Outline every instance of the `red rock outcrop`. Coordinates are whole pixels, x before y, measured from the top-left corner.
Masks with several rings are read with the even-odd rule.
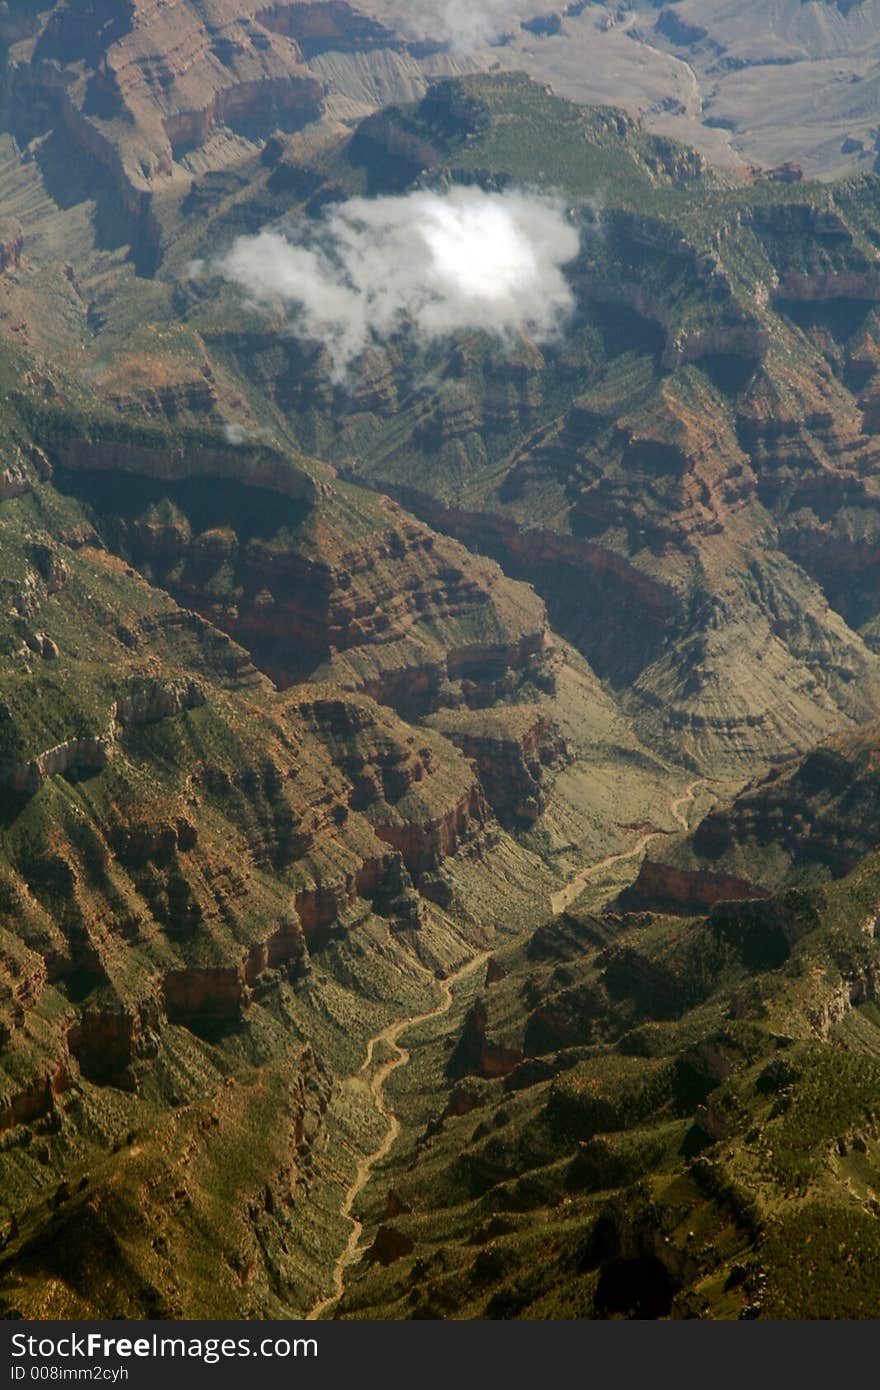
[[[245,13],[233,0],[210,0],[206,6],[179,0],[170,5],[161,0],[55,0],[31,31],[14,35],[9,76],[12,101],[30,129],[34,120],[50,121],[74,158],[98,171],[128,220],[131,255],[140,272],[153,273],[161,260],[166,236],[162,221],[169,199],[177,201],[188,185],[177,164],[191,150],[205,146],[217,130],[263,140],[276,129],[295,129],[321,117],[325,84],[308,70],[294,41],[259,24],[253,16],[260,4],[254,0]]]
[[[534,823],[546,805],[550,770],[563,764],[569,756],[565,742],[550,718],[537,706],[504,706],[471,715],[455,712],[435,716],[432,721],[476,765],[487,801],[502,824],[509,828],[526,827]]]
[[[153,723],[202,706],[206,701],[206,692],[197,680],[190,679],[182,682],[154,680],[144,682],[130,694],[117,699],[114,712],[115,721],[127,728]]]
[[[189,967],[168,973],[163,982],[164,998],[169,1020],[198,1028],[208,1025],[237,1022],[247,1001],[247,989],[243,964],[237,966]]]
[[[414,1249],[414,1241],[403,1232],[390,1225],[383,1225],[377,1231],[372,1244],[363,1256],[366,1263],[378,1263],[384,1266],[388,1266],[409,1255]]]
[[[717,873],[707,869],[691,869],[679,867],[646,857],[634,883],[619,896],[618,903],[623,911],[647,909],[684,916],[702,914],[719,902],[766,898],[770,890],[732,874]]]
[[[20,794],[34,795],[46,780],[54,776],[68,776],[79,773],[100,771],[107,765],[112,749],[112,739],[108,737],[88,737],[69,740],[26,761],[0,766],[0,786]]]
[[[0,274],[19,269],[24,242],[24,234],[21,226],[16,220],[7,220],[0,223]]]
[[[487,962],[486,973],[484,983],[487,988],[494,984],[499,983],[505,979],[507,973],[504,967],[496,957],[492,955]]]
[[[32,490],[33,484],[28,472],[17,460],[4,465],[0,471],[0,502],[25,495]]]
[[[22,1089],[0,1100],[0,1132],[10,1129],[18,1125],[26,1125],[49,1114],[54,1107],[56,1099],[70,1086],[71,1080],[67,1059],[63,1057],[47,1074],[33,1081]]]
[[[277,1],[258,10],[254,17],[257,22],[269,31],[286,36],[293,40],[304,57],[309,58],[326,51],[361,52],[378,47],[403,47],[391,31],[342,0],[298,0],[294,3]]]
[[[244,965],[246,985],[253,987],[265,971],[282,968],[293,973],[307,971],[309,962],[309,954],[302,922],[292,913],[267,940],[251,947]]]
[[[487,818],[486,807],[479,786],[475,785],[466,790],[455,804],[450,807],[440,816],[419,824],[377,823],[374,828],[377,836],[397,850],[410,871],[416,878],[435,869],[481,832]]]
[[[111,1084],[123,1089],[136,1089],[136,1079],[133,1066],[137,1059],[156,1051],[156,1043],[148,1030],[157,1028],[162,1020],[158,1000],[151,1000],[135,1010],[87,1007],[67,1035],[70,1052],[77,1060],[84,1075],[98,1084]]]
[[[507,580],[492,561],[471,557],[455,541],[435,535],[390,501],[319,481],[262,451],[191,451],[178,455],[110,444],[58,446],[64,486],[94,500],[135,562],[185,604],[241,643],[282,688],[306,676],[328,679],[348,690],[361,691],[409,716],[447,705],[483,707],[512,694],[521,683],[550,681],[553,659],[543,606],[531,591]],[[191,479],[202,475],[229,482],[230,523],[205,527],[194,511]],[[129,499],[118,488],[106,496],[104,478],[117,469],[138,476],[138,488]],[[262,490],[282,493],[289,503],[273,512]]]
[[[625,556],[587,539],[540,526],[528,526],[495,511],[477,512],[445,505],[421,492],[388,484],[389,490],[436,530],[455,537],[475,552],[493,557],[512,578],[525,580],[539,588],[548,608],[552,625],[585,651],[594,667],[604,673],[606,661],[638,668],[661,641],[663,631],[678,609],[679,599],[673,586],[640,570]],[[606,629],[594,620],[599,612],[615,614],[614,651],[606,650]]]
[[[329,485],[295,466],[289,458],[266,448],[185,446],[169,447],[165,440],[153,446],[113,440],[67,439],[57,441],[52,450],[53,462],[62,470],[132,474],[172,482],[185,478],[203,477],[218,480],[229,480],[278,493],[285,497],[312,504],[327,493]]]
[[[150,218],[153,186],[172,175],[174,160],[186,150],[203,144],[219,124],[268,135],[278,124],[301,124],[320,115],[323,86],[303,65],[299,48],[290,38],[255,21],[258,0],[245,9],[231,0],[212,0],[204,7],[185,2],[167,5],[163,0],[132,0],[116,6],[104,0],[64,0],[50,11],[40,32],[13,50],[13,79],[58,102],[73,144],[110,171],[125,204],[143,218]]]

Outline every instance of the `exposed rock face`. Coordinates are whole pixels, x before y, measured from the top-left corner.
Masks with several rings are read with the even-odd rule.
[[[390,918],[397,930],[418,929],[421,925],[421,906],[410,879],[403,854],[398,852],[367,859],[358,872],[346,876],[340,880],[331,878],[317,885],[304,888],[296,893],[295,904],[298,919],[302,923],[303,940],[318,947],[331,938],[345,933],[348,923],[356,920],[358,909],[368,900],[376,914]],[[410,856],[414,871],[418,873],[418,860]],[[475,826],[469,826],[470,836],[474,834]],[[381,838],[381,827],[376,827],[376,834]]]
[[[880,275],[875,268],[866,268],[862,270],[831,271],[825,274],[814,276],[789,270],[781,277],[775,297],[782,303],[811,304],[825,304],[837,301],[868,306],[880,303]],[[840,219],[826,216],[825,220],[814,223],[812,231],[820,237],[839,237],[846,241],[850,241],[850,232]]]
[[[107,764],[112,750],[112,739],[105,737],[72,739],[51,749],[26,762],[10,764],[0,768],[0,785],[16,793],[32,795],[39,791],[47,779],[57,776],[69,777],[78,774],[101,771]]]
[[[866,1004],[875,1004],[880,998],[880,969],[874,962],[849,974],[829,993],[825,993],[812,1001],[807,1010],[808,1016],[818,1036],[828,1040],[835,1027],[844,1021],[852,1010]]]
[[[467,843],[485,837],[488,814],[471,764],[431,731],[412,733],[368,700],[314,687],[301,687],[274,718],[284,717],[254,761],[240,763],[230,728],[221,737],[234,749],[228,767],[213,763],[178,773],[192,789],[188,799],[172,789],[160,816],[142,803],[142,793],[114,793],[109,824],[94,816],[80,850],[72,840],[57,853],[47,843],[28,846],[15,870],[22,888],[2,890],[16,913],[24,900],[34,921],[22,931],[32,953],[10,955],[12,1008],[6,1028],[21,1027],[48,982],[64,982],[87,1003],[65,1027],[66,1046],[90,1082],[136,1088],[157,1049],[166,1020],[207,1036],[240,1025],[269,972],[297,982],[309,971],[309,951],[352,929],[372,910],[398,929],[419,928],[422,909],[411,878],[437,867]],[[121,731],[113,767],[123,788],[130,773],[129,739],[142,728],[176,740],[194,713],[213,724],[217,717],[200,684],[153,680],[118,701],[116,715]],[[37,804],[55,775],[87,766],[94,776],[107,769],[106,754],[73,744],[33,762],[25,789]],[[141,966],[120,991],[110,985],[119,946],[117,934],[143,953]],[[101,885],[112,874],[119,906],[111,935],[102,926]],[[228,842],[204,828],[201,809],[210,804],[220,816]],[[37,910],[54,906],[60,922],[50,930]],[[201,943],[211,940],[216,960],[204,964]],[[14,1113],[31,1105],[27,1088]],[[42,1084],[32,1091],[36,1107],[45,1093]]]
[[[829,741],[796,761],[747,786],[731,802],[712,809],[689,836],[652,846],[636,881],[621,897],[622,906],[688,914],[704,912],[718,902],[765,897],[785,884],[840,878],[849,873],[876,844],[880,803],[880,757],[876,724]]]
[[[207,105],[199,110],[180,112],[166,117],[163,124],[174,157],[204,145],[219,126],[264,132],[281,123],[303,124],[319,115],[322,89],[318,80],[304,74],[296,79],[287,74],[277,77],[262,77],[255,80],[239,82],[234,88],[219,91]]]
[[[131,489],[121,488],[102,472],[72,470],[62,475],[62,484],[96,501],[105,519],[109,544],[121,543],[136,565],[249,649],[280,686],[315,674],[364,693],[409,715],[446,705],[486,706],[525,683],[551,680],[553,652],[547,638],[545,609],[531,592],[506,580],[493,563],[473,560],[454,542],[439,538],[387,500],[360,499],[341,483],[317,511],[302,499],[299,476],[280,476],[274,486],[288,491],[289,503],[276,503],[264,488],[274,485],[262,471],[253,476],[254,490],[245,493],[240,482],[227,484],[228,507],[237,513],[236,524],[210,525],[222,494],[206,509],[204,495],[190,477],[190,456],[177,462],[156,455]],[[194,475],[228,476],[238,455],[194,461]],[[112,449],[102,461],[109,471],[117,454]],[[94,450],[81,454],[83,465],[94,461]]]
[[[637,910],[648,908],[655,911],[675,913],[681,915],[706,913],[715,903],[768,896],[769,890],[731,874],[715,873],[709,870],[680,868],[648,858],[643,862],[636,882],[619,897],[619,904],[625,910]]]
[[[24,234],[21,226],[16,220],[0,222],[0,274],[18,270],[20,266],[24,242]]]
[[[0,502],[25,495],[31,490],[32,482],[25,468],[14,462],[4,466],[0,472]]]
[[[306,59],[327,51],[346,52],[364,52],[376,47],[403,46],[392,32],[342,0],[318,0],[314,3],[285,3],[281,0],[258,11],[255,16],[257,22],[271,32],[285,35],[293,40]]]
[[[478,834],[487,817],[485,805],[480,788],[473,784],[444,816],[421,825],[379,824],[375,827],[377,836],[396,849],[411,872],[417,877],[438,867],[462,846]]]
[[[26,1125],[51,1113],[56,1099],[70,1085],[70,1075],[66,1062],[61,1060],[46,1077],[35,1080],[23,1089],[7,1097],[0,1105],[0,1133],[19,1125]]]
[[[201,477],[218,480],[228,480],[276,492],[285,497],[309,504],[314,503],[326,488],[286,458],[267,449],[182,447],[169,448],[164,441],[154,447],[124,442],[74,440],[56,444],[54,454],[58,467],[72,471],[101,472],[137,475],[171,482]]]
[[[453,535],[478,552],[488,554],[502,564],[506,572],[539,586],[554,626],[589,653],[591,662],[602,674],[638,668],[662,640],[662,632],[676,611],[676,595],[670,588],[643,574],[625,558],[585,540],[542,527],[527,527],[501,516],[439,505],[423,495],[401,488],[401,499],[437,530]],[[622,642],[612,638],[595,619],[600,612],[614,612]]]
[[[157,1051],[154,1029],[161,1025],[162,1016],[158,1001],[150,1000],[134,1011],[86,1008],[75,1025],[68,1031],[67,1040],[71,1055],[76,1058],[82,1074],[98,1085],[112,1085],[131,1091],[137,1085],[134,1065],[138,1059],[148,1057]]]
[[[425,91],[432,69],[456,70],[456,60],[431,57],[438,45],[408,44],[380,22],[341,0],[267,3],[263,0],[173,0],[56,0],[40,14],[0,18],[10,49],[9,89],[12,95],[12,121],[23,143],[48,131],[103,185],[101,195],[123,210],[128,222],[132,258],[140,271],[151,275],[161,262],[172,235],[177,210],[194,185],[213,177],[238,179],[241,154],[297,132],[377,109],[392,91],[404,98]]]
[[[14,52],[13,78],[19,97],[38,107],[40,99],[58,110],[75,149],[107,170],[124,205],[149,227],[153,215],[151,201],[155,185],[171,177],[175,160],[203,145],[220,125],[243,133],[268,134],[277,126],[297,126],[320,115],[323,85],[304,68],[298,46],[281,32],[274,32],[255,21],[256,1],[245,14],[230,0],[211,0],[206,9],[186,2],[167,6],[159,0],[133,0],[123,5],[108,5],[105,0],[65,0],[52,9],[41,32]],[[159,232],[154,221],[149,233],[158,244]]]
[[[488,1011],[482,999],[476,1001],[467,1014],[461,1035],[447,1064],[447,1074],[451,1079],[456,1080],[466,1076],[477,1076],[488,1078],[508,1076],[522,1060],[521,1049],[506,1047],[490,1040],[487,1035],[488,1025]]]
[[[237,1022],[246,1001],[246,989],[243,967],[191,967],[168,974],[164,981],[164,996],[170,1022],[182,1022],[194,1028]]]
[[[115,720],[127,728],[156,722],[202,706],[206,700],[206,694],[202,686],[195,680],[178,683],[157,680],[145,683],[131,694],[117,700],[115,708]]]
[[[107,735],[71,739],[26,761],[0,766],[0,785],[20,794],[35,795],[48,779],[59,776],[69,778],[99,772],[105,768],[112,754],[115,741],[115,721],[125,729],[153,723],[205,704],[205,692],[197,681],[179,682],[147,681],[133,694],[121,697],[113,707]],[[34,643],[39,639],[39,653],[43,659],[57,659],[59,654],[56,644],[43,634],[37,634]]]
[[[702,253],[657,219],[616,211],[613,215],[613,233],[636,246],[669,257],[691,282],[722,307],[717,322],[697,329],[681,327],[675,309],[659,295],[651,293],[640,281],[588,271],[579,281],[584,295],[599,305],[617,306],[630,311],[638,330],[660,351],[662,366],[669,371],[688,363],[723,361],[740,365],[740,371],[747,376],[764,362],[770,343],[768,330],[735,300],[732,283],[717,255]]]
[[[487,963],[485,979],[484,983],[487,988],[494,984],[498,983],[506,977],[506,972],[502,964],[494,957],[490,957]]]
[[[282,971],[291,981],[302,977],[309,967],[309,954],[302,925],[294,913],[264,940],[254,943],[235,965],[210,967],[189,966],[165,972],[158,980],[156,992],[133,1007],[102,1008],[88,1005],[67,1033],[67,1044],[85,1076],[95,1084],[137,1089],[142,1074],[159,1050],[159,1037],[166,1022],[180,1024],[199,1034],[240,1024],[256,988],[267,971]],[[155,846],[153,856],[164,857],[169,851],[167,846]],[[125,857],[132,863],[131,845]]]
[[[559,731],[545,713],[535,706],[515,707],[506,706],[488,714],[437,716],[431,721],[476,765],[487,800],[501,823],[508,827],[526,827],[534,823],[546,805],[548,776],[553,768],[565,763],[568,751]]]
[[[292,913],[267,940],[252,946],[245,963],[245,982],[252,988],[266,971],[280,969],[289,973],[292,978],[307,973],[309,966],[309,954],[302,922]]]
[[[485,832],[489,815],[479,782],[471,766],[463,758],[453,763],[442,758],[437,736],[427,734],[418,742],[413,738],[402,744],[388,740],[389,726],[385,718],[370,714],[371,707],[337,699],[315,699],[306,691],[300,695],[300,707],[308,729],[333,749],[344,746],[343,765],[352,785],[346,801],[352,811],[367,813],[377,838],[397,852],[364,865],[358,875],[301,896],[296,903],[307,930],[327,926],[339,916],[340,904],[348,905],[355,894],[381,901],[389,896],[393,902],[406,894],[407,878],[394,868],[397,857],[416,882],[469,842],[480,839]]]
[[[663,355],[663,366],[673,370],[681,364],[727,359],[732,363],[740,364],[740,370],[745,376],[750,370],[756,370],[764,362],[771,340],[768,331],[756,324],[742,324],[719,329],[710,329],[692,334],[680,333],[668,343]]]
[[[405,1233],[390,1225],[379,1227],[372,1245],[363,1257],[368,1263],[376,1262],[383,1266],[389,1266],[412,1253],[414,1246],[413,1241]]]

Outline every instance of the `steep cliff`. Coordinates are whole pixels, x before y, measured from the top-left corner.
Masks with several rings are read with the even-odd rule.
[[[572,760],[572,754],[546,706],[534,705],[515,707],[507,705],[493,710],[443,713],[432,717],[431,725],[442,731],[476,766],[488,800],[499,820],[508,828],[527,827],[537,820],[548,801],[548,785],[552,780],[553,770]]]
[[[797,760],[746,786],[734,799],[711,810],[690,834],[651,848],[637,879],[621,898],[626,907],[697,913],[719,901],[763,897],[785,885],[833,880],[847,875],[877,844],[880,799],[878,731],[874,724],[851,734],[836,736]]]
[[[457,543],[437,536],[390,502],[336,483],[318,508],[301,498],[295,473],[290,482],[290,500],[282,500],[260,487],[242,488],[246,472],[207,493],[196,481],[190,453],[158,483],[143,475],[122,477],[120,468],[95,471],[95,450],[87,450],[78,469],[59,472],[58,483],[89,503],[94,518],[110,543],[150,578],[243,644],[281,686],[315,674],[412,714],[447,704],[487,704],[528,680],[550,680],[546,613],[540,601],[523,586],[508,581],[493,563],[473,558]]]

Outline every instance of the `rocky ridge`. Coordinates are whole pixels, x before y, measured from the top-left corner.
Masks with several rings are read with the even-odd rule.
[[[876,840],[877,725],[870,725],[850,734],[840,735],[818,746],[800,759],[746,785],[732,801],[715,806],[688,836],[674,838],[650,849],[636,880],[621,899],[628,907],[680,912],[702,912],[718,901],[766,897],[783,886],[835,880],[846,877],[873,848]]]

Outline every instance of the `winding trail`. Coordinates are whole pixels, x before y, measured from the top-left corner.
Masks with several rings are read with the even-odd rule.
[[[551,909],[555,915],[565,911],[577,898],[590,880],[609,867],[642,854],[654,838],[674,833],[666,830],[652,830],[644,834],[632,847],[611,855],[582,869],[565,885],[550,897]],[[706,783],[706,778],[699,778],[691,782],[684,792],[671,799],[669,805],[670,813],[684,832],[689,829],[688,817],[682,808],[692,804],[698,788]]]
[[[388,1129],[381,1143],[376,1149],[359,1160],[352,1182],[347,1189],[340,1213],[353,1224],[347,1243],[335,1264],[333,1276],[333,1292],[326,1298],[315,1304],[307,1314],[307,1320],[316,1320],[343,1295],[345,1268],[354,1260],[363,1229],[363,1223],[353,1215],[354,1203],[368,1182],[376,1165],[384,1159],[393,1147],[401,1131],[400,1120],[387,1104],[384,1092],[385,1083],[395,1070],[409,1062],[410,1054],[398,1041],[402,1034],[415,1026],[444,1016],[451,1008],[454,1000],[453,987],[484,964],[492,953],[487,950],[479,954],[450,976],[440,981],[441,1001],[437,1006],[420,1014],[406,1017],[389,1025],[368,1041],[364,1061],[357,1075],[361,1076],[370,1070],[377,1046],[385,1044],[394,1049],[396,1054],[382,1064],[371,1079],[369,1086],[377,1111],[388,1123]]]
[[[386,1082],[392,1073],[409,1062],[411,1053],[398,1042],[401,1036],[414,1026],[443,1017],[451,1008],[454,1000],[453,987],[485,964],[492,952],[487,950],[480,953],[447,978],[439,981],[441,1000],[435,1007],[420,1014],[408,1016],[389,1025],[368,1040],[363,1062],[356,1076],[361,1077],[371,1070],[377,1046],[384,1044],[393,1049],[394,1054],[379,1066],[369,1083],[369,1091],[379,1115],[387,1121],[388,1128],[379,1146],[358,1161],[353,1180],[346,1190],[339,1213],[352,1223],[348,1240],[334,1266],[332,1293],[312,1306],[306,1316],[307,1320],[317,1320],[342,1296],[346,1267],[355,1260],[364,1225],[353,1213],[354,1204],[369,1181],[375,1168],[391,1151],[401,1132],[401,1121],[387,1103],[384,1091]],[[592,877],[611,865],[634,857],[644,851],[653,838],[674,832],[652,829],[630,848],[607,857],[584,868],[561,889],[549,897],[553,914],[561,913],[574,901]],[[697,789],[708,780],[699,777],[669,803],[670,813],[684,831],[689,828],[688,817],[682,808],[692,805]]]

